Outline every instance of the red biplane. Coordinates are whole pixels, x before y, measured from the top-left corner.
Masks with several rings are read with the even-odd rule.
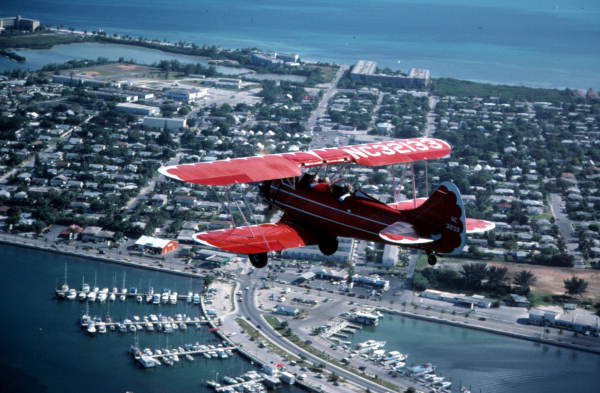
[[[451,148],[446,142],[433,138],[416,138],[334,148],[317,149],[305,152],[293,152],[162,167],[158,170],[165,176],[187,182],[205,185],[229,185],[260,182],[260,194],[266,203],[282,210],[284,214],[279,222],[244,226],[198,233],[194,236],[197,242],[237,253],[247,254],[254,267],[266,267],[269,252],[316,244],[324,255],[331,255],[337,251],[338,236],[354,238],[423,250],[428,254],[428,262],[433,265],[437,260],[436,255],[454,255],[461,252],[466,240],[466,233],[484,232],[494,228],[494,224],[487,221],[467,218],[459,190],[452,182],[444,182],[427,198],[417,198],[413,190],[413,199],[386,205],[361,190],[353,191],[351,187],[338,181],[321,180],[307,168],[343,164],[377,166],[407,163],[444,157],[450,154]]]

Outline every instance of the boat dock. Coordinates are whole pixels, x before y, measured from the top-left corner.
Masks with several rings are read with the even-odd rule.
[[[103,319],[99,317],[92,317],[88,314],[84,314],[80,322],[81,328],[89,334],[94,334],[98,333],[103,334],[109,331],[117,331],[122,333],[142,331],[145,330],[150,332],[154,331],[158,332],[171,333],[177,330],[187,330],[188,327],[193,327],[200,328],[209,322],[203,317],[192,317],[185,314],[177,314],[174,316],[157,315],[153,314],[140,317],[136,315],[131,319],[125,319],[121,322],[115,322],[108,316]]]
[[[146,348],[142,350],[135,346],[131,347],[130,352],[136,361],[144,367],[147,368],[158,366],[163,364],[172,365],[180,361],[180,356],[185,358],[191,362],[194,358],[193,355],[202,355],[208,359],[217,358],[226,359],[233,355],[233,351],[238,348],[235,346],[224,346],[220,343],[219,346],[209,345],[203,345],[196,343],[194,344],[188,344],[176,348],[166,349],[157,349],[153,350]]]
[[[216,385],[214,388],[216,392],[231,392],[232,389],[237,391],[239,387],[244,387],[252,385],[256,385],[256,384],[261,382],[264,381],[264,378],[259,376],[256,379],[248,381],[240,382],[223,386],[216,387]]]
[[[200,293],[191,291],[184,294],[179,294],[178,292],[165,289],[161,292],[157,292],[152,289],[139,293],[137,288],[125,288],[119,289],[115,287],[111,289],[107,288],[91,287],[87,284],[83,284],[80,290],[71,287],[66,283],[55,290],[56,297],[61,300],[74,300],[105,303],[106,301],[113,302],[117,300],[124,301],[128,299],[133,299],[140,303],[144,303],[157,305],[161,304],[164,305],[168,304],[175,305],[180,301],[184,301],[189,304],[200,305]]]

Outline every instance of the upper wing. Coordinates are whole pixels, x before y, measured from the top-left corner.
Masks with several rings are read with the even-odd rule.
[[[249,226],[238,227],[199,233],[194,236],[195,241],[203,244],[220,248],[232,252],[246,254],[251,254],[260,253],[317,244],[316,239],[304,228],[297,224],[280,222],[273,224],[264,224]]]
[[[466,230],[467,234],[476,233],[483,233],[494,229],[496,225],[492,222],[480,219],[466,218]],[[388,204],[388,206],[398,210],[407,210],[412,209],[418,207],[424,203],[428,198],[418,198],[413,201],[412,199],[394,203]]]
[[[299,176],[303,167],[309,167],[345,163],[353,163],[369,166],[377,166],[439,158],[449,155],[451,151],[450,145],[442,140],[433,138],[414,138],[408,139],[357,145],[335,148],[317,149],[306,152],[287,153],[239,158],[208,162],[161,167],[158,171],[166,176],[188,182],[207,185],[225,185]]]

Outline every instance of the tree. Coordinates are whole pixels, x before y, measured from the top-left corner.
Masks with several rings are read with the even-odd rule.
[[[482,280],[486,277],[487,264],[479,263],[474,263],[468,264],[462,266],[461,274],[463,277],[465,289],[476,290],[480,289]]]
[[[488,287],[493,288],[497,288],[504,285],[508,269],[504,267],[492,266],[488,268],[486,273],[488,282],[487,283]]]
[[[572,278],[564,280],[565,292],[570,295],[573,296],[581,295],[586,292],[588,286],[588,282],[581,278],[574,276]]]
[[[537,279],[535,275],[531,271],[523,270],[516,274],[513,278],[513,283],[519,287],[524,294],[528,294],[530,290],[530,286],[534,285]]]

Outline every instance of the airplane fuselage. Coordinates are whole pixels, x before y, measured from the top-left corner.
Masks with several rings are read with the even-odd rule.
[[[267,202],[284,211],[284,219],[290,220],[310,229],[317,238],[344,237],[350,237],[369,241],[384,242],[379,235],[380,231],[403,218],[403,213],[367,196],[362,197],[360,192],[348,195],[338,192],[337,195],[328,183],[320,183],[307,187],[301,187],[294,183],[283,180],[276,180],[271,182],[268,188],[263,195]]]

